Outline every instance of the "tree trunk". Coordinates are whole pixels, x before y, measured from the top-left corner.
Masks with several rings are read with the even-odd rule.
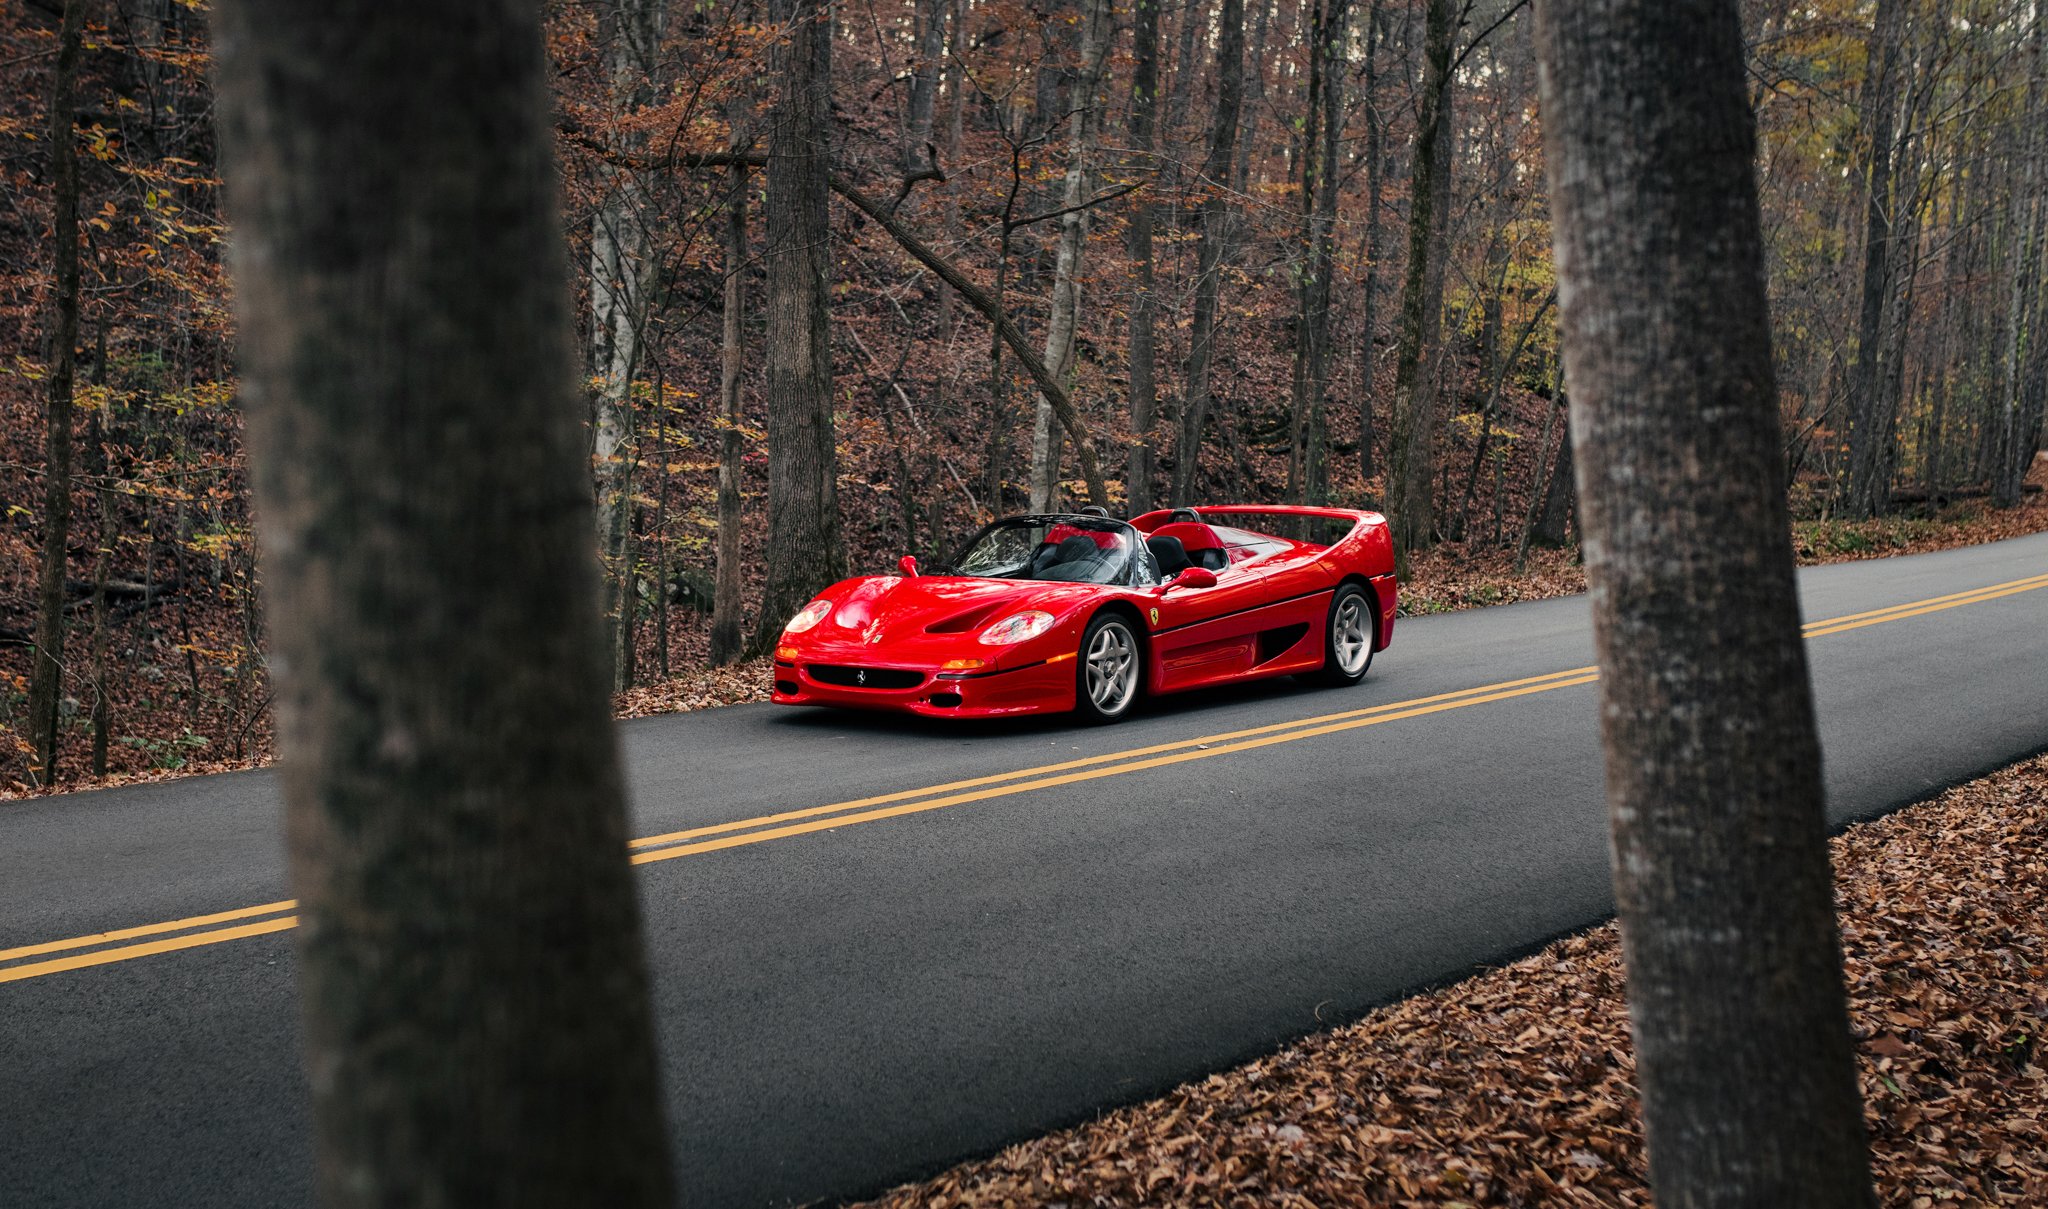
[[[37,613],[27,709],[34,778],[52,785],[58,774],[59,701],[62,696],[64,632],[64,585],[70,536],[73,396],[79,316],[78,187],[74,125],[85,0],[65,0],[52,81],[48,133],[53,205],[54,292],[48,333],[43,526]]]
[[[2039,444],[2044,415],[2039,370],[2044,334],[2039,327],[2044,226],[2048,226],[2048,203],[2043,200],[2044,123],[2048,125],[2048,57],[2044,57],[2043,16],[2038,5],[2034,11],[2028,49],[2030,68],[2016,180],[2010,187],[2008,229],[2018,248],[2010,260],[2010,289],[2002,338],[1997,453],[1992,469],[1992,502],[2004,509],[2019,504],[2025,479]]]
[[[95,777],[108,775],[112,703],[108,691],[108,585],[110,560],[117,537],[118,517],[107,448],[110,432],[104,416],[111,403],[104,398],[91,414],[88,433],[90,466],[95,482],[94,494],[98,505],[98,533],[95,549],[92,595],[91,672],[92,703],[91,708],[91,769]],[[93,383],[102,388],[106,384],[107,350],[105,320],[98,323]]]
[[[1379,262],[1383,254],[1381,213],[1384,166],[1384,126],[1377,94],[1377,60],[1383,16],[1381,0],[1374,0],[1368,16],[1363,68],[1367,131],[1365,168],[1367,177],[1366,251],[1362,286],[1358,456],[1361,480],[1368,483],[1375,476],[1373,395],[1376,388]]]
[[[1243,72],[1243,0],[1222,0],[1220,37],[1218,43],[1218,98],[1203,175],[1205,195],[1201,208],[1198,270],[1179,444],[1176,451],[1173,503],[1184,503],[1192,497],[1211,392],[1211,373],[1222,264],[1227,249],[1230,206],[1225,188],[1232,163],[1232,151],[1240,115]]]
[[[743,640],[741,557],[743,451],[741,392],[744,361],[744,282],[747,260],[747,166],[741,162],[730,165],[725,224],[723,322],[721,353],[720,413],[722,422],[717,499],[717,530],[714,576],[713,620],[709,640],[712,666],[728,665],[741,655]]]
[[[1667,5],[1630,0],[1549,1],[1536,8],[1540,95],[1588,575],[1594,612],[1615,879],[1653,1191],[1665,1209],[1749,1206],[1874,1206],[1850,1039],[1825,837],[1820,758],[1794,579],[1754,170],[1755,126],[1744,92],[1743,42],[1734,0]]]
[[[312,1102],[318,1197],[323,1206],[668,1204],[672,1180],[602,640],[591,509],[538,6],[416,0],[402,7],[353,0],[303,7],[225,0],[216,5],[220,133],[232,215],[250,460],[266,558],[290,871],[300,913],[298,974]]]
[[[1569,413],[1564,416],[1565,429],[1555,450],[1554,461],[1544,489],[1540,511],[1533,529],[1534,540],[1555,548],[1566,547],[1570,538],[1570,521],[1576,498],[1574,468],[1571,455],[1571,435]]]
[[[592,459],[597,510],[596,531],[604,569],[603,613],[610,628],[607,645],[614,653],[614,689],[628,687],[631,613],[635,605],[631,551],[631,384],[642,360],[648,301],[655,265],[651,225],[655,216],[637,169],[605,166],[607,190],[592,219],[590,279],[592,373],[598,384],[592,420]],[[663,0],[606,0],[601,19],[612,108],[620,116],[643,108],[654,100],[654,71],[667,12]],[[637,151],[646,140],[636,134],[624,140],[624,151]]]
[[[946,17],[949,0],[919,0],[915,10],[917,57],[912,66],[906,118],[903,128],[901,169],[907,184],[936,175],[938,167],[932,153],[932,137],[939,72],[944,55]]]
[[[1454,21],[1453,0],[1428,0],[1425,39],[1426,73],[1412,174],[1407,264],[1400,307],[1394,406],[1389,443],[1387,499],[1397,556],[1405,567],[1407,552],[1428,545],[1433,533],[1432,484],[1434,469],[1434,367],[1441,302],[1443,267],[1432,255],[1438,245],[1436,226],[1444,217],[1436,213],[1449,169],[1447,150]]]
[[[1335,165],[1344,123],[1344,77],[1348,62],[1348,0],[1320,0],[1314,5],[1311,32],[1310,108],[1301,157],[1302,204],[1308,260],[1298,293],[1298,338],[1290,479],[1294,498],[1315,506],[1328,502],[1327,401],[1336,202],[1341,183]]]
[[[1857,353],[1849,384],[1850,471],[1843,507],[1854,516],[1872,516],[1883,510],[1889,485],[1891,417],[1882,413],[1880,381],[1884,359],[1886,301],[1890,297],[1893,205],[1892,175],[1899,72],[1899,52],[1905,14],[1905,0],[1877,0],[1874,23],[1866,48],[1868,71],[1861,98],[1860,128],[1866,141],[1864,166],[1866,223]]]
[[[1140,192],[1129,226],[1129,253],[1135,264],[1135,289],[1130,314],[1130,378],[1131,442],[1127,470],[1127,507],[1129,515],[1139,515],[1153,508],[1154,448],[1153,428],[1157,401],[1156,364],[1156,314],[1153,222],[1154,209],[1148,192]],[[1155,144],[1159,78],[1160,0],[1135,0],[1134,51],[1135,59],[1130,104],[1129,135],[1133,151],[1147,170],[1157,167],[1151,162]]]
[[[818,0],[774,0],[771,19],[792,31],[789,42],[776,44],[770,64],[778,88],[767,165],[767,332],[765,349],[769,452],[767,583],[750,650],[758,655],[772,648],[785,622],[822,588],[843,577],[847,563],[838,518],[829,321],[830,236],[828,206],[831,141],[831,8]]]
[[[1052,301],[1043,358],[1049,370],[1071,390],[1076,325],[1080,308],[1080,272],[1091,212],[1084,206],[1093,176],[1088,163],[1095,140],[1098,84],[1113,30],[1108,0],[1087,0],[1081,18],[1081,67],[1070,94],[1069,157],[1060,206],[1068,211],[1061,218]],[[1041,391],[1035,407],[1030,482],[1030,510],[1035,513],[1048,512],[1056,503],[1060,451],[1052,404]]]

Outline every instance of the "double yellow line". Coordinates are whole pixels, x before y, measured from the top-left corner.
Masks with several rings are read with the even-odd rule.
[[[1597,669],[1589,666],[1420,698],[1131,749],[920,788],[643,837],[629,844],[634,865],[658,862],[1205,759],[1592,683],[1598,678]],[[240,909],[0,950],[0,983],[283,931],[296,926],[296,901],[285,900]],[[1805,637],[1819,637],[2048,588],[2048,573],[1972,590],[1805,624]]]

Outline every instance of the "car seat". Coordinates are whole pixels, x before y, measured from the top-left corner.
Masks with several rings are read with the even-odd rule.
[[[1227,569],[1231,563],[1221,540],[1209,525],[1196,521],[1178,521],[1160,526],[1152,533],[1152,541],[1162,538],[1174,539],[1183,550],[1186,563],[1217,572]],[[1162,571],[1167,570],[1163,558],[1161,562]]]
[[[1162,576],[1169,580],[1193,565],[1179,539],[1171,535],[1154,535],[1147,537],[1147,547],[1151,552]]]

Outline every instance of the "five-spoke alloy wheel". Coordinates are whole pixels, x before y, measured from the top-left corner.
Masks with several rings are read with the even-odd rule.
[[[1364,677],[1372,662],[1375,622],[1372,607],[1363,590],[1355,582],[1341,585],[1333,595],[1328,615],[1325,642],[1325,664],[1313,678],[1324,684],[1337,685],[1355,684]]]
[[[1126,618],[1116,613],[1105,613],[1093,618],[1084,632],[1077,657],[1077,713],[1085,720],[1101,723],[1114,722],[1128,713],[1137,699],[1142,678],[1143,651]]]

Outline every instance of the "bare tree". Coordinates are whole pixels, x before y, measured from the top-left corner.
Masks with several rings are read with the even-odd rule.
[[[1081,308],[1081,267],[1092,210],[1086,203],[1094,176],[1091,166],[1099,110],[1097,92],[1114,29],[1108,0],[1085,0],[1081,16],[1081,66],[1072,88],[1069,121],[1069,155],[1063,188],[1052,303],[1043,355],[1047,368],[1071,388],[1076,327]],[[1060,456],[1060,435],[1055,427],[1053,405],[1041,391],[1035,406],[1030,473],[1030,507],[1033,512],[1046,512],[1055,502]]]
[[[838,513],[829,321],[830,239],[828,203],[831,155],[831,7],[820,0],[775,0],[770,15],[787,33],[770,60],[777,90],[767,161],[767,339],[765,348],[769,453],[767,585],[750,648],[756,654],[770,649],[787,619],[823,587],[842,577],[847,566]]]
[[[747,214],[747,164],[737,161],[729,165],[725,211],[723,322],[721,350],[720,413],[722,423],[717,494],[717,531],[714,561],[713,618],[709,640],[709,656],[714,667],[726,665],[741,656],[744,638],[741,571],[743,416],[741,404],[744,360],[745,275],[748,255]]]
[[[1735,0],[1547,0],[1536,7],[1539,80],[1565,354],[1596,638],[1613,862],[1653,1188],[1666,1209],[1749,1206],[1874,1206],[1850,1041],[1824,826],[1820,757],[1794,581],[1754,170],[1755,126],[1744,92],[1743,42]]]
[[[222,0],[216,10],[221,131],[232,215],[250,460],[262,519],[291,876],[300,905],[299,978],[321,1203],[329,1206],[667,1204],[671,1182],[636,898],[625,850],[624,799],[601,636],[591,500],[537,4],[454,0],[306,5]]]
[[[1194,307],[1174,479],[1174,502],[1184,502],[1192,496],[1208,410],[1213,394],[1211,379],[1223,263],[1228,248],[1230,201],[1227,190],[1241,109],[1244,34],[1242,0],[1222,0],[1217,57],[1218,90],[1207,156],[1202,170],[1204,197],[1200,211],[1201,234]],[[1192,7],[1183,22],[1196,19]]]
[[[592,455],[597,512],[596,529],[605,572],[603,609],[609,629],[608,648],[614,652],[614,688],[628,687],[631,677],[635,590],[631,544],[633,412],[630,388],[643,358],[649,299],[656,265],[653,235],[654,210],[642,176],[621,157],[603,165],[606,190],[592,218],[590,282],[592,371],[598,383],[592,419]],[[622,115],[644,107],[654,99],[655,68],[666,17],[665,0],[604,0],[600,18],[612,107]],[[624,150],[637,150],[646,140],[637,134],[622,141]]]
[[[27,708],[35,771],[45,785],[53,782],[58,774],[57,757],[63,668],[65,587],[71,511],[73,395],[79,320],[78,185],[75,139],[76,87],[86,0],[65,0],[51,91],[48,137],[53,202],[52,239],[55,283],[47,349],[43,540],[32,667]]]
[[[1866,47],[1868,69],[1861,100],[1860,134],[1865,141],[1863,166],[1866,218],[1856,357],[1849,384],[1850,459],[1845,504],[1854,515],[1871,516],[1885,509],[1891,473],[1894,417],[1884,404],[1881,377],[1887,336],[1896,342],[1899,333],[1887,332],[1884,320],[1895,269],[1893,239],[1895,200],[1892,184],[1902,36],[1906,6],[1904,0],[1877,0],[1873,27]]]
[[[1434,530],[1432,480],[1434,471],[1435,355],[1442,306],[1443,274],[1439,227],[1448,217],[1439,213],[1448,197],[1449,119],[1453,78],[1454,0],[1427,0],[1425,27],[1425,77],[1412,171],[1407,266],[1400,303],[1395,396],[1389,442],[1387,496],[1397,555],[1405,565],[1407,551],[1429,544]]]
[[[1134,292],[1130,310],[1129,364],[1130,372],[1131,445],[1127,467],[1126,505],[1133,516],[1152,509],[1155,466],[1154,427],[1157,399],[1154,210],[1149,193],[1140,193],[1128,229],[1128,251],[1135,264]],[[1148,161],[1155,150],[1159,94],[1160,0],[1135,0],[1134,57],[1129,116],[1129,137],[1133,153]]]

